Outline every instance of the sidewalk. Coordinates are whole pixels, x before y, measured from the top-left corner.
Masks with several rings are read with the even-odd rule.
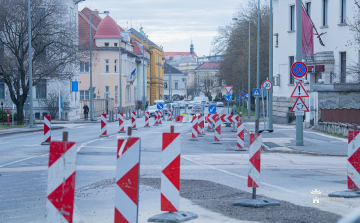
[[[44,131],[44,127],[43,124],[38,124],[40,125],[34,125],[34,127],[33,128],[29,128],[28,126],[20,128],[2,129],[0,129],[0,137],[6,135],[16,134],[21,133],[26,133],[35,132]],[[65,128],[62,126],[52,126],[51,130],[56,130]]]
[[[274,124],[274,133],[262,133],[262,147],[265,151],[276,152],[299,153],[313,154],[324,155],[343,156],[347,156],[348,139],[334,136],[317,131],[309,129],[304,128],[303,134],[304,146],[296,146],[296,125]],[[255,122],[245,122],[245,127],[248,131],[255,132]],[[260,123],[260,129],[263,129],[263,125],[264,124]]]

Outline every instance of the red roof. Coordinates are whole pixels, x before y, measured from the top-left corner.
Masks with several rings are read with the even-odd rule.
[[[169,56],[170,58],[175,56],[176,55],[187,56],[191,55],[190,52],[164,52],[164,56],[166,57]],[[197,57],[196,53],[194,51],[194,55],[193,53],[192,58]]]
[[[100,23],[98,26],[97,32],[96,33],[95,38],[119,38],[119,35],[120,29],[118,25],[111,17],[107,15]]]
[[[102,19],[98,14],[94,14],[91,16],[91,20],[92,24],[94,24],[97,28]],[[92,13],[96,12],[97,11],[92,11],[92,10],[86,7],[81,11],[89,21],[89,14]]]
[[[88,49],[89,45],[89,38],[90,34],[89,29],[89,24],[90,24],[88,19],[86,16],[79,12],[78,15],[78,21],[79,39],[79,47],[83,49]],[[93,38],[95,36],[96,32],[96,28],[93,24],[91,29],[92,41],[92,45],[93,49],[95,46],[95,42]]]
[[[138,54],[143,54],[143,53],[140,48],[137,42],[133,42],[132,44],[134,45],[133,51],[134,53],[140,55]]]
[[[220,67],[221,62],[207,62],[203,64],[198,67],[197,69],[219,69]]]

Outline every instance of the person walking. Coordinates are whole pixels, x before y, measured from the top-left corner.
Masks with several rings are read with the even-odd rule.
[[[89,108],[86,103],[83,107],[84,111],[84,116],[86,122],[88,120],[88,116]]]

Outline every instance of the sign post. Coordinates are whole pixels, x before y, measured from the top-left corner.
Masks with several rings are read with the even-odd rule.
[[[268,119],[269,122],[269,91],[272,89],[273,85],[271,81],[269,80],[265,80],[264,82],[263,80],[262,86],[265,92],[265,90],[266,90],[266,101],[267,99],[266,104],[267,104],[266,108],[266,116],[264,112],[264,130],[267,131],[265,122],[265,118],[267,115]],[[271,127],[270,125],[270,121],[269,123],[269,127]],[[274,130],[270,130],[271,133]],[[265,94],[265,93],[264,91],[263,93]],[[265,112],[265,109],[263,109],[264,110]],[[263,105],[264,107],[264,104]]]
[[[228,107],[228,115],[229,113],[229,101],[232,100],[232,95],[229,93],[225,95],[225,100],[227,101]]]

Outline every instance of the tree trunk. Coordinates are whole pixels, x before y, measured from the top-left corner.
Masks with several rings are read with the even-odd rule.
[[[23,106],[22,104],[18,104],[17,107],[17,125],[21,125],[24,124],[24,119],[23,110]]]

